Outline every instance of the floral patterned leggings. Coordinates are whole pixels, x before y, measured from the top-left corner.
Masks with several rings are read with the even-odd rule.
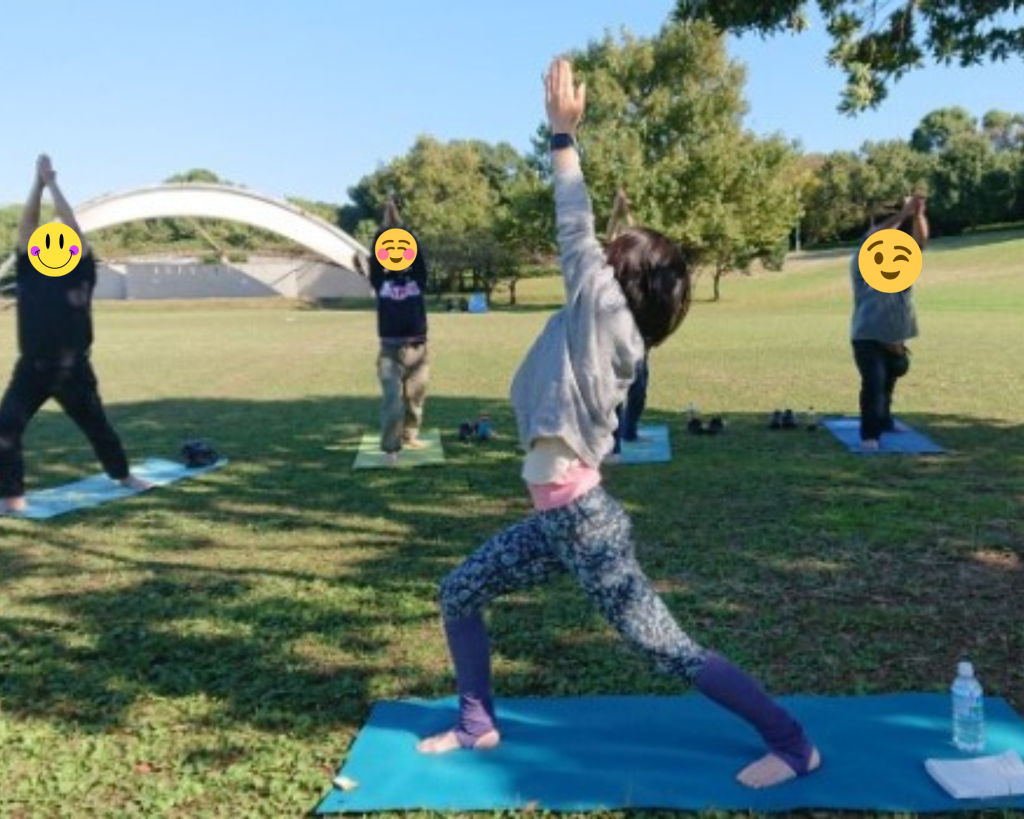
[[[441,606],[445,621],[457,621],[480,612],[490,601],[502,595],[537,585],[560,573],[571,572],[606,619],[625,640],[665,672],[692,683],[701,670],[707,652],[683,632],[637,563],[629,518],[621,505],[599,486],[565,506],[536,513],[490,539],[442,581]]]

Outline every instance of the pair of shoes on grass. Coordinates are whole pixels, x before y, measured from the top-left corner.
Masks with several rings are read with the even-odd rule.
[[[768,427],[773,430],[794,430],[799,428],[800,426],[797,416],[790,408],[783,411],[776,409],[773,414]],[[807,416],[807,431],[816,431],[819,425],[816,416],[812,409]]]
[[[776,409],[773,413],[769,426],[773,430],[788,430],[797,429],[799,425],[797,421],[796,416],[792,409],[787,409],[783,411]]]
[[[716,416],[705,426],[699,418],[693,418],[688,422],[687,427],[689,432],[696,435],[707,434],[716,435],[724,430],[724,422],[722,418]]]

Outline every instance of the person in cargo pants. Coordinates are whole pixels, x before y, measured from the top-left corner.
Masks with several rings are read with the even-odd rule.
[[[382,393],[380,446],[390,464],[395,465],[402,448],[418,449],[424,446],[418,437],[422,424],[429,370],[425,295],[428,271],[422,249],[417,243],[413,250],[415,257],[406,269],[395,271],[383,266],[375,253],[369,261],[369,278],[377,300],[378,328],[380,347],[377,364]],[[393,200],[388,200],[381,226],[374,240],[375,250],[385,232],[398,228],[405,232],[397,206]]]

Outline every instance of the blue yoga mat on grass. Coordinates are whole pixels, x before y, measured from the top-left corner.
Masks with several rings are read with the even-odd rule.
[[[1024,796],[987,800],[953,800],[925,771],[926,758],[964,758],[950,742],[950,701],[948,695],[912,694],[848,697],[794,696],[780,699],[803,723],[825,758],[818,773],[768,790],[751,790],[735,782],[736,771],[765,752],[759,738],[747,724],[702,696],[691,694],[678,697],[602,697],[498,700],[497,709],[503,732],[503,744],[493,751],[422,756],[415,751],[416,740],[452,726],[457,700],[378,702],[349,752],[341,774],[358,785],[350,790],[333,789],[316,808],[318,814],[391,810],[481,811],[526,809],[570,811],[633,808],[775,811],[813,809],[935,812],[1003,807],[1024,808]],[[987,754],[1014,748],[1024,754],[1024,721],[1001,698],[986,698]]]
[[[896,421],[897,432],[883,434],[880,440],[880,449],[876,451],[865,451],[860,448],[860,419],[856,417],[825,418],[822,423],[851,452],[867,455],[886,454],[938,454],[946,452],[943,448],[923,434],[916,431],[902,422]]]
[[[671,462],[671,451],[668,427],[664,425],[639,425],[638,430],[638,439],[634,441],[622,441],[619,463],[624,464],[657,463]]]
[[[80,509],[93,507],[112,501],[139,494],[139,490],[125,488],[102,473],[67,485],[32,492],[27,495],[28,511],[9,516],[16,519],[47,519]],[[180,463],[161,459],[150,458],[132,467],[132,474],[157,486],[163,486],[185,478],[203,474],[227,464],[227,459],[222,459],[210,466],[191,469]]]

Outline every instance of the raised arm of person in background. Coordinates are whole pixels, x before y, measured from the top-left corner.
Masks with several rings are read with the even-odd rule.
[[[42,194],[46,184],[42,174],[42,166],[45,159],[49,169],[49,160],[43,154],[37,160],[34,180],[19,223],[19,239],[18,252],[27,252],[28,244],[34,231],[39,227],[40,219]]]
[[[634,223],[629,208],[629,200],[625,193],[624,189],[620,187],[616,194],[606,236],[606,240],[610,242],[617,237],[624,227],[632,227]]]
[[[882,222],[869,229],[864,237],[865,240],[873,234],[883,230],[892,229],[899,229],[902,224],[916,213],[917,205],[914,197],[906,197],[900,210]]]
[[[926,214],[926,197],[922,195],[914,195],[913,200],[915,207],[913,218],[913,223],[912,234],[919,247],[924,251],[928,242],[930,233],[928,220]]]
[[[378,234],[388,229],[401,226],[402,222],[400,214],[393,198],[389,196],[382,213],[381,222],[378,230]],[[378,294],[386,276],[386,271],[374,254],[373,256],[366,260],[369,268],[368,277],[376,295]],[[371,251],[376,252],[375,248]]]
[[[426,288],[429,273],[424,249],[422,245],[418,243],[417,248],[417,255],[408,271],[410,278],[414,280],[419,286],[424,295],[426,295]]]
[[[42,155],[41,160],[40,176],[49,189],[54,205],[56,213],[61,222],[69,227],[77,233],[82,243],[81,252],[84,257],[88,249],[86,239],[77,221],[72,208],[65,198],[56,181],[56,173],[53,169],[48,156]]]
[[[381,228],[383,230],[402,226],[402,219],[396,203],[392,197],[389,197],[385,206],[382,219]]]

